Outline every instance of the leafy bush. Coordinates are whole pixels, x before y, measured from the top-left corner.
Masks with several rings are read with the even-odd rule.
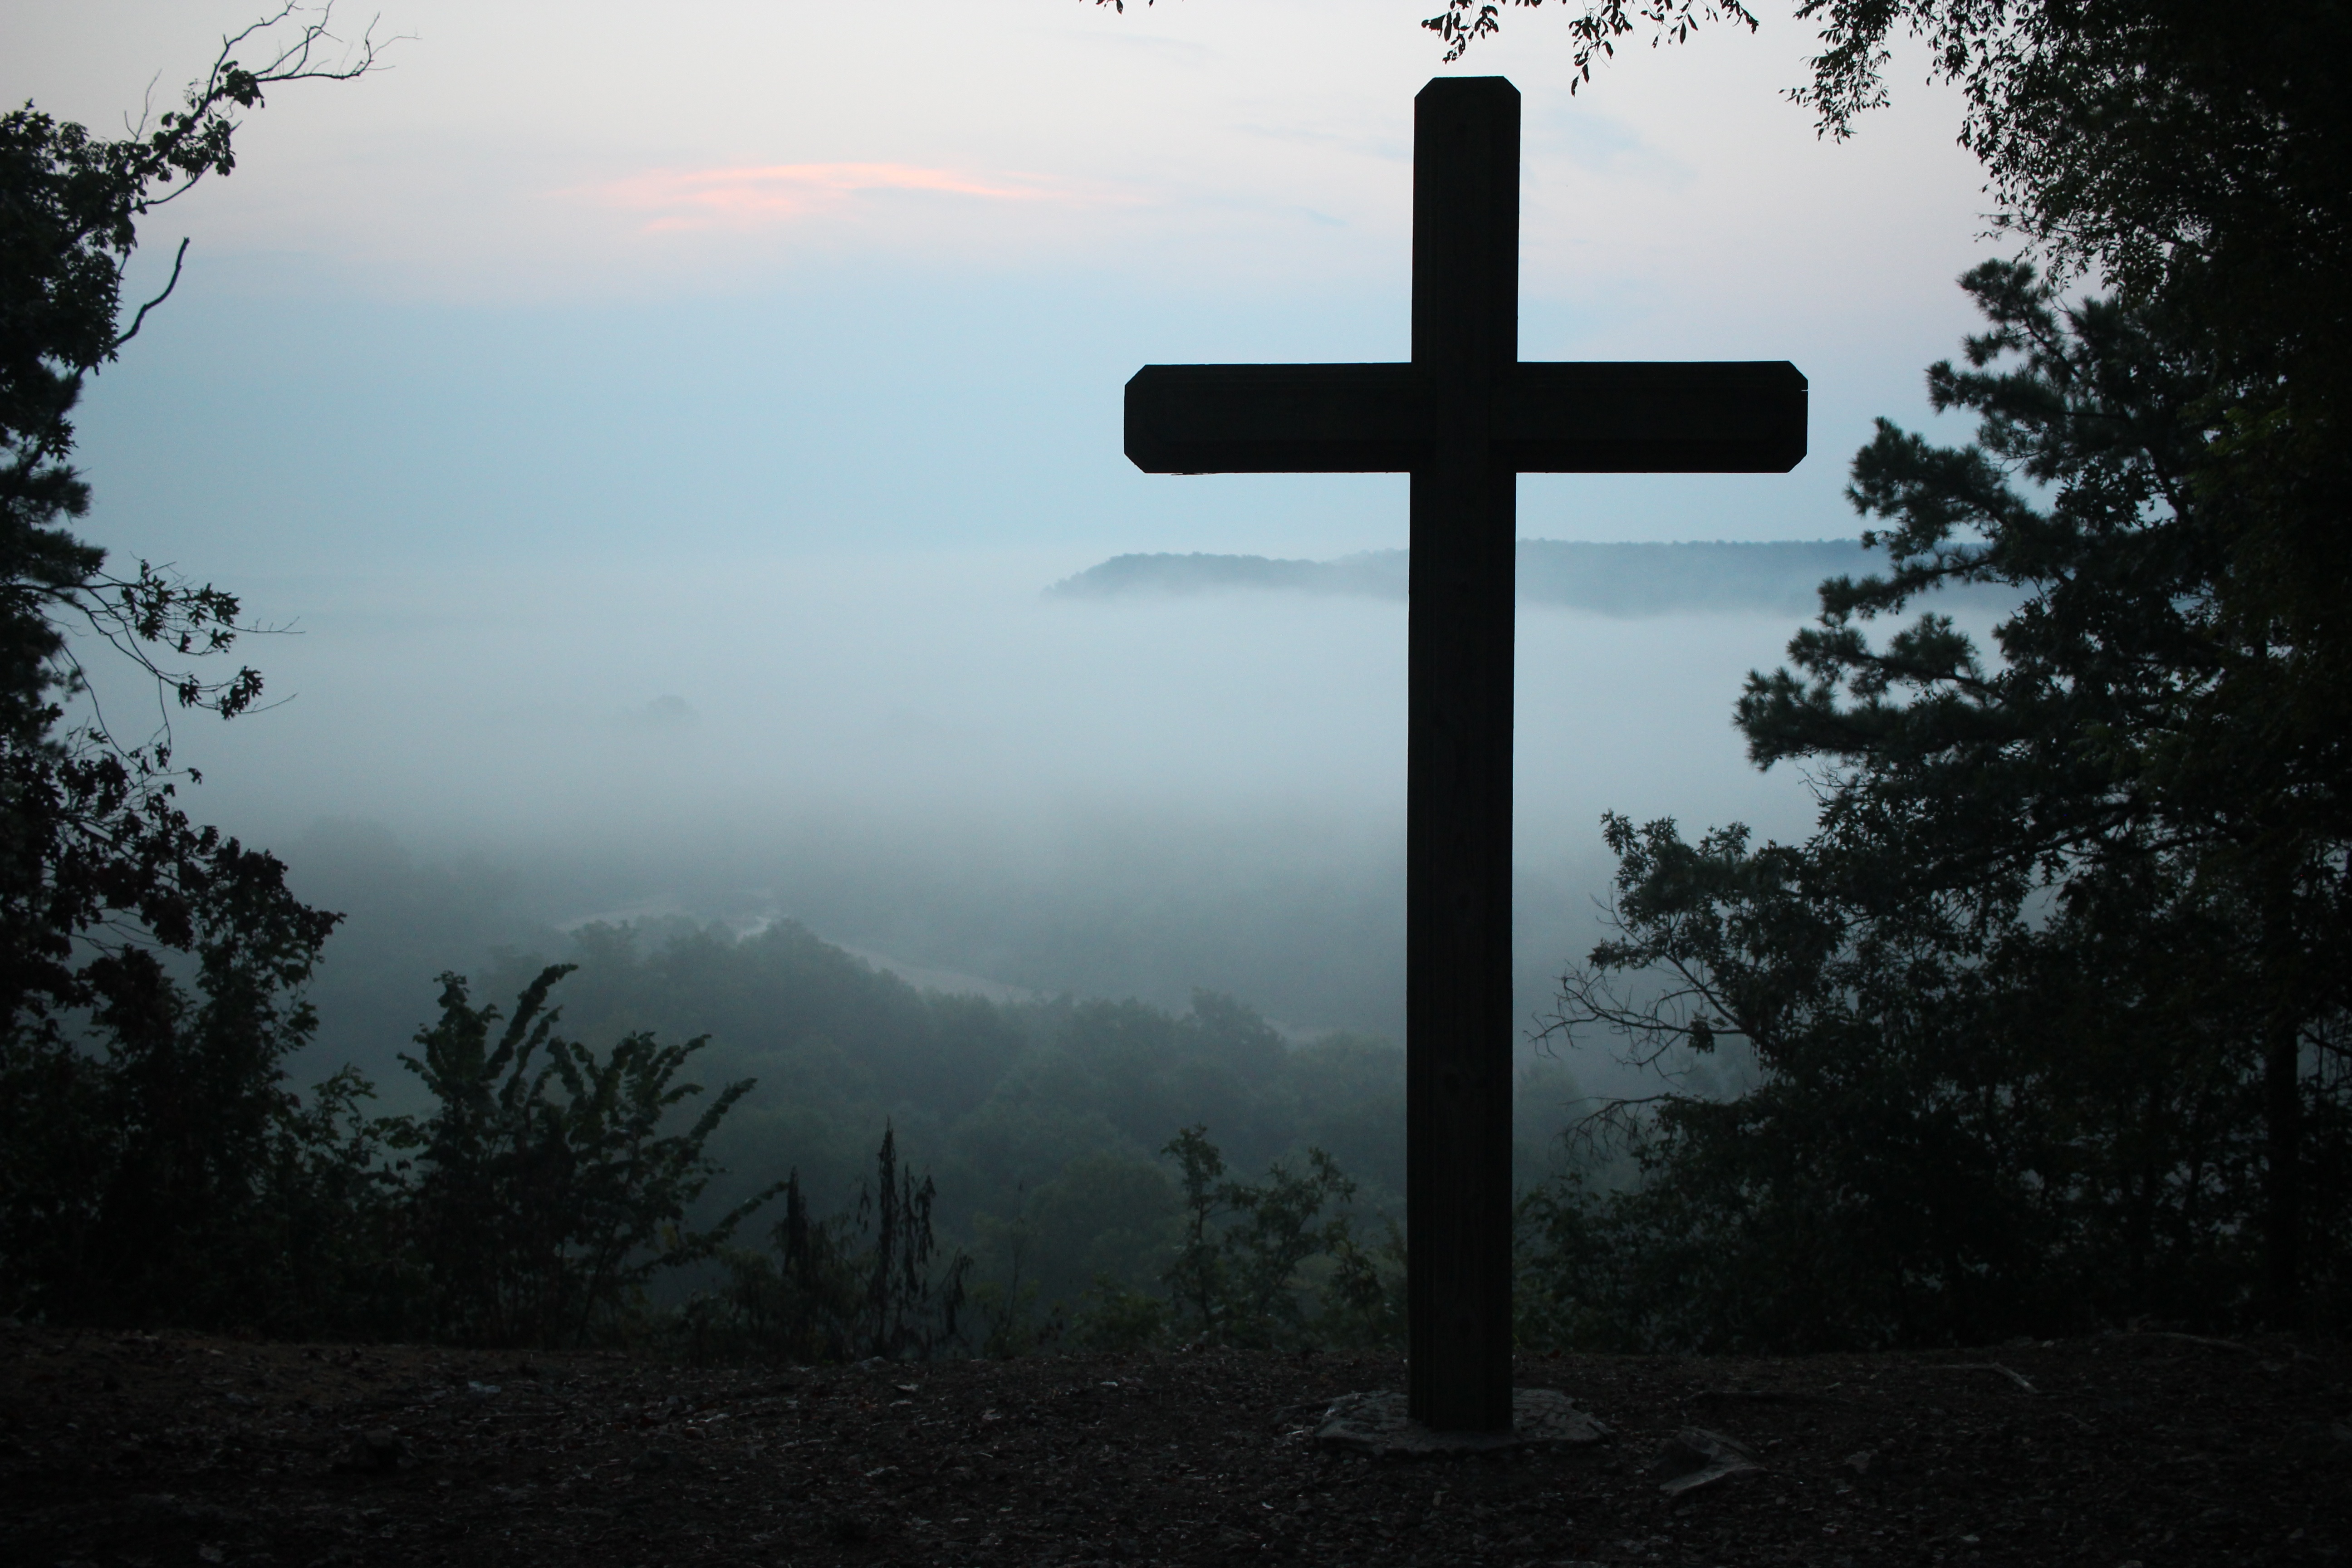
[[[403,1058],[441,1103],[429,1120],[390,1124],[391,1146],[414,1152],[419,1173],[410,1199],[415,1234],[429,1285],[429,1319],[439,1336],[474,1343],[574,1344],[642,1310],[643,1285],[656,1273],[710,1258],[770,1192],[755,1195],[700,1231],[688,1227],[685,1215],[716,1173],[702,1146],[752,1081],[727,1085],[685,1132],[661,1133],[670,1110],[702,1088],[671,1081],[708,1038],[664,1047],[648,1033],[627,1035],[604,1058],[553,1033],[559,1013],[543,1010],[549,991],[571,966],[548,967],[523,993],[494,1047],[489,1041],[498,1008],[470,1006],[464,977],[444,973],[441,1021],[417,1037],[425,1056]]]
[[[1070,1325],[1069,1340],[1080,1349],[1129,1353],[1160,1342],[1167,1334],[1170,1320],[1170,1303],[1152,1293],[1106,1276],[1097,1276],[1092,1286],[1081,1296],[1079,1308]]]
[[[1396,1268],[1381,1269],[1381,1256],[1359,1245],[1346,1207],[1356,1188],[1324,1151],[1309,1148],[1303,1173],[1275,1162],[1262,1185],[1226,1179],[1223,1155],[1199,1125],[1181,1130],[1163,1151],[1178,1162],[1183,1206],[1181,1248],[1164,1278],[1171,1290],[1170,1313],[1178,1333],[1200,1342],[1288,1350],[1382,1336],[1393,1317],[1389,1300]],[[1388,1258],[1401,1268],[1402,1250],[1392,1235]]]

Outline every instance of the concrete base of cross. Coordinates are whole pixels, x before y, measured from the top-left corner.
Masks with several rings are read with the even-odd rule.
[[[1371,1393],[1345,1395],[1332,1402],[1316,1433],[1318,1443],[1328,1448],[1386,1458],[1444,1458],[1531,1447],[1575,1447],[1598,1443],[1611,1435],[1604,1424],[1576,1407],[1567,1396],[1552,1390],[1519,1389],[1513,1394],[1513,1429],[1507,1432],[1453,1432],[1433,1430],[1410,1419],[1405,1394]]]

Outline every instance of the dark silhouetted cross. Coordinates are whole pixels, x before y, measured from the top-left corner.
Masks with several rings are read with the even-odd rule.
[[[1511,1426],[1511,1106],[1514,1030],[1509,936],[1516,475],[1527,471],[1788,471],[1806,452],[1807,381],[1790,363],[1520,363],[1517,356],[1520,94],[1504,78],[1433,79],[1416,98],[1410,363],[1146,366],[1126,386],[1125,451],[1146,472],[1410,472],[1407,974],[1409,1409],[1416,1420],[1439,1430],[1500,1431]]]

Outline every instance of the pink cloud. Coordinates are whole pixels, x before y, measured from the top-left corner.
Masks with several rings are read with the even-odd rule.
[[[1069,194],[1018,176],[981,177],[947,170],[897,163],[841,163],[655,171],[594,187],[608,203],[658,214],[645,226],[650,231],[716,226],[749,226],[785,221],[837,205],[864,192],[914,191],[992,201],[1070,200]]]

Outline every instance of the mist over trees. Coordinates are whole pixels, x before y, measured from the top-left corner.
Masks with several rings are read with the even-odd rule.
[[[371,1085],[347,1068],[298,1099],[262,1069],[228,1083],[191,1137],[244,1189],[176,1193],[198,1227],[175,1246],[102,1204],[72,1220],[23,1185],[10,1192],[9,1310],[64,1321],[164,1321],[293,1334],[422,1337],[488,1344],[626,1343],[702,1355],[940,1352],[1152,1340],[1180,1324],[1166,1283],[1189,1268],[1199,1332],[1237,1342],[1297,1336],[1334,1311],[1294,1270],[1345,1244],[1350,1222],[1377,1244],[1402,1204],[1402,1056],[1385,1043],[1340,1035],[1291,1047],[1240,1003],[1202,993],[1188,1013],[1069,998],[1017,1005],[919,991],[786,922],[745,939],[682,923],[651,942],[629,927],[588,926],[572,938],[572,964],[517,956],[478,983],[446,974],[438,1011],[402,1062],[426,1110],[375,1115]],[[1382,1275],[1368,1256],[1353,1261],[1351,1334],[1381,1321]],[[1181,1148],[1213,1178],[1188,1192],[1181,1163],[1162,1156],[1188,1116],[1201,1117]],[[63,1127],[48,1146],[68,1155],[89,1149],[93,1131]],[[43,1191],[58,1192],[90,1167],[68,1158]],[[126,1289],[134,1260],[152,1289]],[[1239,1173],[1272,1165],[1264,1189]]]
[[[1522,1085],[1517,1332],[1525,1348],[1780,1351],[1965,1342],[2147,1319],[2202,1331],[2342,1327],[2352,1310],[2352,838],[2345,403],[2345,144],[2334,77],[2347,23],[2328,6],[2242,15],[2168,4],[1821,5],[1823,50],[1799,98],[1841,137],[1874,101],[1895,26],[1926,35],[2026,258],[1987,262],[1962,279],[1986,325],[1927,379],[1935,407],[1976,416],[1973,443],[1943,447],[1885,421],[1851,469],[1869,562],[1832,571],[1783,668],[1752,675],[1734,710],[1755,763],[1808,769],[1821,812],[1801,843],[1612,813],[1612,932],[1562,980],[1548,1063]],[[152,210],[233,165],[234,116],[281,82],[364,74],[368,47],[327,59],[324,21],[289,10],[237,38],[157,128],[110,142],[27,107],[0,117],[0,1310],[46,1320],[507,1344],[617,1344],[687,1356],[807,1361],[1218,1342],[1269,1349],[1393,1342],[1400,1325],[1402,1055],[1355,1033],[1288,1039],[1243,1000],[1202,990],[1185,1009],[1073,994],[1022,1002],[919,990],[793,923],[590,922],[440,975],[438,1005],[405,1012],[449,932],[379,946],[360,985],[406,1056],[290,1080],[320,1031],[306,991],[340,918],[293,896],[281,861],[190,819],[167,724],[123,731],[90,702],[85,652],[127,658],[173,714],[237,717],[262,695],[255,671],[209,672],[249,631],[234,594],[150,566],[123,571],[75,532],[90,494],[73,464],[75,401],[163,296],[123,317],[123,269]],[[1569,21],[1583,72],[1647,18],[1667,37],[1744,8],[1610,4]],[[1223,560],[1174,576],[1373,592],[1385,565]],[[1585,1101],[1575,1082],[1592,1048],[1661,1074],[1656,1093]],[[1503,6],[1457,0],[1432,22],[1457,51],[1497,26]],[[1986,647],[1948,612],[1958,593],[2006,606]]]

